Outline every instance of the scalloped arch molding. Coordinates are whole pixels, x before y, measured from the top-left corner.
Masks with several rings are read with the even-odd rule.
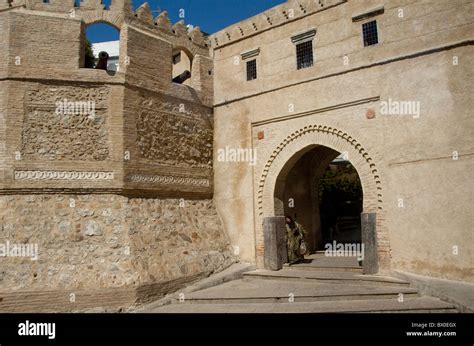
[[[338,151],[339,152],[347,152],[349,159],[356,169],[359,175],[362,185],[364,196],[364,212],[380,212],[382,209],[382,185],[379,172],[373,159],[365,148],[355,138],[351,137],[348,133],[333,127],[318,125],[308,125],[288,135],[274,150],[265,164],[258,183],[257,192],[257,207],[259,216],[270,216],[274,214],[274,193],[276,178],[286,162],[297,152],[311,145],[323,145]]]
[[[256,203],[256,213],[257,217],[256,230],[256,250],[257,262],[262,266],[264,246],[262,222],[264,217],[275,216],[275,189],[278,176],[287,162],[298,152],[317,145],[325,146],[342,153],[346,152],[351,163],[358,172],[363,191],[363,213],[377,213],[377,250],[379,258],[379,272],[388,272],[390,265],[389,257],[390,249],[388,237],[388,232],[385,222],[385,211],[383,207],[383,196],[380,172],[375,163],[373,158],[362,144],[346,132],[333,127],[322,125],[307,125],[293,132],[280,142],[272,152],[266,162],[257,182]]]

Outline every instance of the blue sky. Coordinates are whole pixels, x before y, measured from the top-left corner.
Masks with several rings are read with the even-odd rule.
[[[211,34],[220,30],[230,25],[257,14],[272,7],[285,2],[287,0],[149,0],[148,2],[156,17],[159,9],[168,11],[172,23],[179,21],[180,9],[184,9],[185,19],[185,23],[201,27],[202,31]],[[118,40],[118,32],[110,26],[103,24],[96,24],[87,28],[87,35],[90,41],[94,43],[114,40]],[[133,0],[134,8],[139,7],[146,0]],[[109,5],[111,0],[104,0],[104,5]]]

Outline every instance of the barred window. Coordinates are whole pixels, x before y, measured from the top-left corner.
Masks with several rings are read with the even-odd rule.
[[[378,42],[378,38],[377,25],[376,20],[375,20],[362,24],[363,37],[364,43],[364,47],[377,44]]]
[[[249,61],[246,63],[247,73],[247,81],[249,81],[257,79],[257,70],[256,59]]]
[[[297,69],[301,69],[313,66],[313,50],[312,41],[305,41],[307,42],[303,42],[296,45],[297,61]]]

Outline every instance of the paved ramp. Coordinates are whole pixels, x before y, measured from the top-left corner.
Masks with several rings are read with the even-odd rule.
[[[321,254],[308,256],[306,263],[288,266],[279,271],[257,270],[244,273],[243,278],[220,284],[216,286],[188,293],[177,292],[167,305],[142,310],[142,312],[165,313],[337,313],[396,312],[458,312],[453,305],[432,297],[420,296],[417,290],[405,281],[391,277],[374,275],[363,275],[356,258],[328,258]]]

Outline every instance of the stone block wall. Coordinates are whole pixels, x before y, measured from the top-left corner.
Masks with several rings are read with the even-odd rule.
[[[148,89],[157,90],[162,90],[166,88],[172,79],[172,66],[170,56],[172,56],[172,44],[156,36],[142,32],[127,25],[120,31],[123,39],[127,41],[126,50],[121,55],[128,57],[128,62],[125,66],[126,72],[126,81],[132,85]]]
[[[80,53],[81,29],[81,22],[66,15],[61,17],[55,16],[50,16],[46,17],[37,15],[32,15],[23,11],[12,10],[5,13],[4,15],[9,18],[10,25],[8,38],[9,44],[8,52],[9,56],[8,63],[10,68],[10,72],[18,76],[27,76],[36,73],[35,69],[44,73],[64,75],[71,71],[75,70],[79,67]]]
[[[236,260],[232,253],[220,219],[211,200],[157,199],[142,199],[107,194],[103,195],[48,195],[0,196],[0,254],[9,251],[10,256],[0,258],[2,265],[0,271],[0,299],[0,311],[33,311],[35,305],[15,300],[28,293],[41,311],[49,304],[57,305],[57,310],[72,311],[82,307],[94,307],[94,301],[69,302],[66,298],[71,294],[80,295],[88,292],[119,288],[135,293],[133,301],[121,301],[111,293],[103,295],[104,301],[97,306],[108,308],[119,305],[124,308],[133,303],[156,298],[170,291],[177,290],[185,284],[226,268]],[[32,256],[16,257],[13,248],[21,245],[37,245],[37,259],[32,261]],[[56,292],[56,297],[34,295],[43,292]],[[146,288],[154,285],[159,287],[160,283],[168,287],[164,290]]]
[[[3,72],[0,76],[4,76],[6,71],[6,67],[8,64],[9,59],[8,40],[9,37],[8,32],[10,24],[9,23],[9,17],[8,13],[3,12],[2,14],[0,11],[0,71]]]

